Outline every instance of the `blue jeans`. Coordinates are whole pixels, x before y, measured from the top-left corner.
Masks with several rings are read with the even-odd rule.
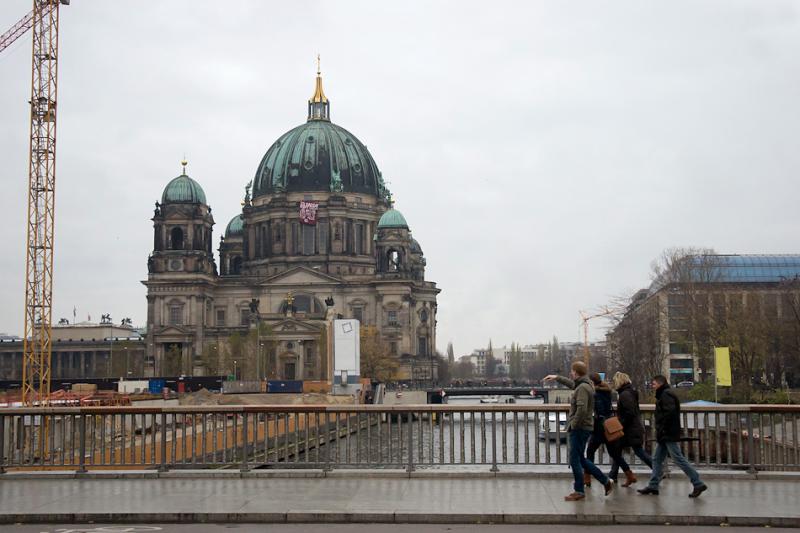
[[[682,453],[678,442],[667,441],[658,443],[653,456],[653,465],[652,476],[647,486],[652,489],[657,489],[662,476],[664,463],[668,455],[672,458],[673,462],[688,476],[693,486],[696,487],[703,485],[698,473],[691,465]]]
[[[591,431],[578,429],[570,431],[568,436],[570,448],[569,459],[574,478],[574,492],[584,494],[583,471],[585,470],[589,473],[604,485],[609,482],[608,477],[592,462],[586,459],[584,455],[587,442],[592,433]]]

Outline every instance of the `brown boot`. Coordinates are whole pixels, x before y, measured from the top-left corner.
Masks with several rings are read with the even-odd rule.
[[[628,470],[629,471],[624,472],[626,479],[626,481],[621,485],[624,487],[628,487],[638,481],[635,475],[632,471]]]
[[[583,476],[584,486],[586,487],[590,487],[592,478],[591,474],[584,472]]]

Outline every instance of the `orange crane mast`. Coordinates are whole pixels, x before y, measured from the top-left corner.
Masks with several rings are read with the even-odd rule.
[[[27,405],[47,405],[50,393],[52,294],[55,206],[57,94],[59,7],[69,4],[69,0],[33,0],[33,10],[0,37],[0,52],[31,28],[33,35],[31,81],[29,163],[24,328],[23,345],[22,402]]]
[[[610,308],[606,306],[596,313],[590,313],[583,311],[579,311],[582,322],[584,341],[584,362],[589,368],[590,358],[590,353],[588,341],[588,322],[592,319],[609,316],[624,310],[624,308]]]

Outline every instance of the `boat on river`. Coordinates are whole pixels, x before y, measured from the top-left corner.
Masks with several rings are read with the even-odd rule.
[[[551,412],[544,416],[540,416],[539,421],[539,438],[543,440],[566,442],[567,437],[567,412]]]

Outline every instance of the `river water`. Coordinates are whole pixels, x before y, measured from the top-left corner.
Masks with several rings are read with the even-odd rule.
[[[565,432],[555,433],[556,413],[521,413],[495,413],[495,420],[492,424],[492,413],[473,413],[468,411],[437,418],[416,418],[412,423],[410,444],[408,420],[385,420],[377,426],[377,417],[373,418],[369,429],[363,429],[328,446],[332,464],[372,467],[407,467],[409,462],[408,450],[411,446],[414,468],[421,468],[445,465],[507,465],[568,464],[568,455]],[[477,407],[483,405],[480,397],[448,397],[448,404],[452,406]],[[497,404],[514,403],[518,405],[543,404],[542,400],[524,397],[498,396]],[[545,417],[549,418],[551,431],[549,440],[540,433]],[[606,455],[601,462],[608,462]]]

